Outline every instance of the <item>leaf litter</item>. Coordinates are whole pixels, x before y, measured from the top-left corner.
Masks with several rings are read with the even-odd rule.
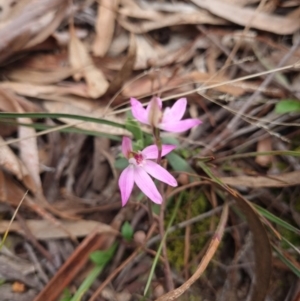
[[[148,300],[256,300],[296,300],[298,292],[297,282],[300,239],[297,232],[292,234],[280,226],[288,224],[293,228],[299,227],[299,140],[299,77],[299,21],[300,7],[297,1],[213,0],[169,1],[120,0],[98,1],[0,0],[0,124],[0,233],[4,234],[15,209],[27,190],[28,194],[16,216],[0,254],[1,275],[0,300],[37,301],[73,300],[77,290],[92,273],[92,264],[88,257],[96,250],[104,250],[116,243],[118,248],[107,267],[84,292],[80,300],[141,300],[151,266],[159,245],[151,242],[163,228],[162,221],[158,216],[165,216],[166,225],[179,194],[184,191],[183,203],[174,223],[185,227],[167,234],[165,251],[160,256],[150,284]],[[189,104],[188,115],[201,119],[202,125],[185,134],[163,135],[162,139],[178,145],[176,152],[165,160],[181,186],[172,191],[163,186],[168,202],[155,211],[153,222],[148,218],[142,195],[135,193],[126,207],[122,208],[117,182],[120,172],[120,136],[134,136],[137,132],[127,130],[125,125],[130,114],[129,98],[134,96],[146,104],[156,94],[170,106],[180,97],[187,97]],[[135,236],[127,242],[121,236],[124,221],[129,222]],[[104,119],[107,123],[61,117],[62,113]],[[41,113],[33,117],[4,118],[4,113]],[[256,205],[264,208],[264,217],[257,210]],[[143,128],[146,140],[150,131]],[[164,268],[169,265],[172,273]]]

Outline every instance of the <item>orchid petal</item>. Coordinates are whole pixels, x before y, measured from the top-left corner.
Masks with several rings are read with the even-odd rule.
[[[181,120],[186,110],[187,102],[186,98],[180,98],[175,102],[171,108],[166,108],[163,115],[162,123],[172,122]]]
[[[148,115],[147,110],[143,107],[142,103],[137,100],[138,99],[132,98],[130,100],[131,104],[131,108],[133,116],[139,121],[142,123],[148,124]]]
[[[158,157],[158,150],[157,145],[151,145],[147,147],[142,151],[142,153],[146,158],[147,159],[157,159]],[[162,150],[161,155],[162,157],[166,155],[176,148],[176,146],[174,145],[162,145]]]
[[[150,176],[149,176],[143,168],[144,167],[135,167],[134,170],[134,180],[136,184],[140,189],[149,199],[155,203],[160,204],[162,203],[162,197]]]
[[[161,123],[160,126],[161,129],[170,132],[174,132],[178,133],[183,132],[192,128],[193,127],[198,125],[202,123],[203,122],[198,119],[187,119],[183,120],[175,122],[171,122]]]
[[[158,164],[150,160],[146,160],[146,164],[143,165],[144,170],[148,173],[153,177],[171,186],[175,187],[178,185],[176,179],[165,169]]]
[[[124,136],[122,140],[122,152],[125,158],[128,158],[129,157],[129,153],[132,152],[132,142],[130,138],[125,136]]]
[[[134,169],[132,166],[128,166],[128,167],[124,169],[120,176],[118,184],[121,192],[122,206],[125,206],[128,201],[134,185]]]

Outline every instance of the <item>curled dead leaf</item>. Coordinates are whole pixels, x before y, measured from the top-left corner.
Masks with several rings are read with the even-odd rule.
[[[102,71],[95,66],[85,46],[78,38],[75,33],[74,28],[71,27],[70,32],[71,37],[69,45],[69,58],[71,66],[77,71],[73,74],[73,78],[78,82],[81,78],[85,78],[88,86],[88,92],[89,96],[93,98],[97,98],[103,95],[106,91],[109,85]]]
[[[98,7],[98,12],[96,24],[96,28],[95,29],[97,34],[93,45],[93,52],[95,56],[104,56],[106,53],[112,41],[113,36],[114,32],[115,24],[116,11],[120,0],[102,0]]]

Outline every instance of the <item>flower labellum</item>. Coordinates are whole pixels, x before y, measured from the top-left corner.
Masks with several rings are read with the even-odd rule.
[[[171,108],[167,107],[162,113],[162,102],[160,98],[154,96],[147,107],[148,108],[144,108],[142,104],[137,99],[133,98],[130,99],[132,111],[133,116],[142,123],[157,127],[164,131],[180,133],[190,129],[202,123],[199,119],[192,118],[181,120],[186,110],[187,102],[186,98],[181,98],[176,101]]]
[[[134,184],[135,183],[148,198],[155,203],[160,204],[162,203],[163,199],[150,176],[171,186],[176,187],[177,183],[176,179],[165,169],[150,159],[157,159],[158,155],[158,150],[156,145],[151,145],[145,148],[144,150],[136,152],[132,150],[132,144],[131,139],[127,137],[123,137],[122,146],[122,152],[129,162],[129,166],[124,169],[119,178],[119,187],[121,192],[122,206],[125,206],[132,192]],[[173,150],[177,146],[171,145],[162,145],[162,157]]]

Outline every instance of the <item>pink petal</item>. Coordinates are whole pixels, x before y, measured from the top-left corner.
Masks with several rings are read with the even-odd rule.
[[[161,123],[160,126],[161,129],[170,132],[176,132],[178,133],[183,132],[192,128],[193,127],[198,125],[202,123],[203,122],[198,119],[186,119],[181,121],[173,122]]]
[[[154,183],[152,179],[151,178],[142,167],[135,167],[134,170],[134,180],[137,185],[140,189],[149,199],[155,203],[160,204],[161,204],[163,199]]]
[[[134,182],[134,168],[131,166],[126,167],[121,174],[118,182],[119,186],[121,192],[122,206],[125,206],[128,201],[129,198],[133,188]]]
[[[147,159],[157,159],[158,157],[158,149],[156,145],[151,145],[147,147],[142,151],[142,153],[146,158]],[[166,155],[176,148],[176,146],[174,145],[162,145],[162,154],[160,155],[164,156]]]
[[[139,121],[142,123],[144,123],[148,124],[148,114],[146,110],[143,106],[141,102],[140,102],[136,99],[135,98],[131,98],[130,100],[131,104],[131,108],[133,116]]]
[[[153,177],[171,186],[175,187],[178,185],[176,179],[165,169],[156,163],[150,160],[146,160],[146,162],[143,167],[145,171],[151,175]]]
[[[166,108],[164,112],[162,122],[164,123],[177,121],[181,120],[186,110],[187,102],[186,98],[180,98],[175,102],[171,108]]]
[[[132,142],[130,138],[124,136],[122,140],[122,152],[126,159],[127,158],[129,157],[129,154],[132,150]]]

